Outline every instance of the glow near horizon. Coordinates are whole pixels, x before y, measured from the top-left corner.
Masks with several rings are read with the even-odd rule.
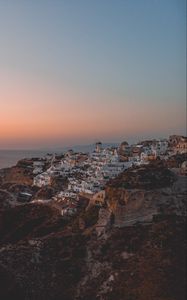
[[[185,1],[148,1],[143,0],[125,1],[60,1],[56,0],[52,1],[33,0],[32,2],[21,1],[0,1],[0,33],[1,37],[0,60],[0,148],[20,148],[56,146],[81,143],[90,143],[97,139],[105,141],[116,141],[132,137],[137,138],[152,136],[166,136],[172,133],[185,134],[186,117],[185,112]]]

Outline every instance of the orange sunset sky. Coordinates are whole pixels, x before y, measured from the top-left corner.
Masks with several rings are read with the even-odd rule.
[[[185,1],[145,1],[144,7],[137,1],[113,1],[108,4],[104,1],[70,1],[41,1],[1,1],[0,14],[0,32],[1,38],[0,59],[0,149],[57,147],[78,144],[93,143],[97,139],[107,142],[117,142],[125,139],[136,140],[148,137],[166,137],[171,133],[185,134],[186,122],[185,105],[185,15],[184,11]]]

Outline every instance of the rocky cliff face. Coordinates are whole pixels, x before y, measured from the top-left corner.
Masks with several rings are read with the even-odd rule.
[[[12,206],[14,206],[16,201],[13,195],[9,192],[5,190],[0,189],[0,209],[4,209],[9,208]]]
[[[7,183],[12,184],[19,184],[32,185],[33,183],[33,172],[32,174],[33,169],[28,167],[27,168],[24,166],[16,166],[14,167],[5,169],[2,171],[1,172],[1,185],[6,185]]]
[[[104,207],[93,206],[86,209],[87,204],[83,205],[79,213],[71,219],[63,219],[59,210],[49,204],[38,204],[30,203],[15,205],[6,205],[12,201],[11,195],[2,190],[0,196],[1,203],[0,212],[0,299],[14,300],[16,295],[19,300],[89,300],[133,300],[186,300],[186,256],[187,244],[185,235],[186,216],[186,179],[180,176],[176,178],[172,173],[165,169],[158,168],[158,170],[148,167],[143,170],[135,168],[130,170],[109,183],[106,188],[106,202]],[[12,191],[20,190],[19,186],[15,185],[8,188]],[[153,186],[153,177],[156,181],[156,187]]]
[[[134,167],[130,168],[123,172],[117,177],[116,178],[109,181],[108,186],[114,187],[116,188],[137,189],[142,189],[147,190],[165,187],[172,186],[176,179],[175,175],[166,167],[165,167],[163,162],[161,161],[153,161],[153,162],[147,165]]]
[[[0,253],[0,298],[13,300],[17,294],[20,300],[48,299],[53,300],[59,299],[72,300],[85,300],[89,299],[110,300],[120,299],[118,300],[134,299],[143,300],[147,299],[152,300],[160,299],[165,300],[185,300],[185,256],[186,252],[185,231],[185,217],[173,215],[169,217],[163,214],[158,215],[148,226],[139,225],[127,226],[120,228],[114,228],[108,229],[107,233],[98,238],[95,232],[94,226],[79,230],[73,228],[71,222],[63,222],[57,210],[45,205],[38,205],[28,204],[20,207],[6,210],[1,216],[0,231],[1,238]]]
[[[83,300],[90,299],[94,299],[111,300],[118,299],[122,300],[131,299],[143,300],[147,299],[152,300],[164,300],[185,299],[185,268],[183,264],[185,261],[185,251],[186,247],[185,238],[185,221],[183,218],[174,216],[170,217],[159,216],[158,218],[153,220],[153,222],[146,226],[135,225],[121,228],[113,228],[105,239],[93,239],[87,243],[87,271],[79,286],[79,299]]]
[[[185,200],[187,193],[186,178],[179,176],[177,177],[176,175],[164,167],[158,167],[153,166],[149,166],[137,168],[133,168],[123,173],[117,178],[109,183],[106,188],[106,200],[109,210],[115,215],[115,226],[127,226],[130,224],[134,224],[140,221],[148,221],[152,220],[153,216],[164,209],[166,213],[170,213],[183,214],[185,211]]]

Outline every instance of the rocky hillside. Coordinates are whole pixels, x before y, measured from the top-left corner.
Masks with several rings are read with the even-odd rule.
[[[106,199],[103,207],[83,205],[75,216],[71,218],[63,218],[57,208],[49,203],[44,204],[24,203],[17,205],[9,205],[13,200],[9,191],[1,190],[0,229],[0,299],[7,300],[14,300],[16,295],[19,300],[96,300],[186,300],[186,252],[187,248],[185,227],[186,223],[186,177],[178,176],[162,166],[147,166],[142,168],[133,168],[123,173],[116,179],[110,182],[106,188]],[[26,186],[13,185],[9,190],[16,191]],[[45,194],[46,190],[40,192]]]
[[[147,299],[152,300],[181,300],[185,299],[186,287],[186,264],[185,218],[174,216],[167,216],[159,215],[150,225],[144,226],[137,225],[120,228],[114,228],[107,234],[107,238],[98,240],[97,238],[90,240],[87,245],[87,270],[86,274],[81,281],[78,292],[78,299],[86,300],[87,299],[103,299],[111,300],[118,299],[122,300],[131,299],[143,300]]]
[[[147,226],[140,225],[128,226],[121,228],[111,228],[105,236],[98,238],[93,227],[87,227],[83,230],[75,230],[70,223],[65,223],[60,220],[57,212],[46,207],[30,207],[31,213],[27,207],[20,207],[19,212],[7,211],[1,223],[0,274],[1,278],[0,299],[15,299],[15,293],[19,295],[19,299],[58,299],[71,300],[75,299],[84,300],[90,299],[111,300],[118,299],[122,300],[131,299],[145,300],[143,299],[178,300],[185,300],[185,264],[186,260],[185,223],[184,217],[174,215],[169,217],[165,215],[159,215]]]

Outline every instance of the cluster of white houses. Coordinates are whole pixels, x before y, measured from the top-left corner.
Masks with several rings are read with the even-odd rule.
[[[45,172],[37,174],[34,178],[34,185],[41,187],[46,185],[50,185],[52,178],[56,176],[60,176],[67,177],[69,182],[68,187],[66,192],[78,193],[82,192],[84,193],[93,194],[101,189],[104,185],[108,179],[115,177],[121,172],[132,165],[133,161],[120,161],[120,157],[117,152],[115,148],[104,149],[98,148],[98,143],[95,151],[89,154],[79,153],[75,153],[72,151],[67,153],[59,160],[54,159],[49,168]],[[38,166],[34,170],[34,175],[38,170]]]
[[[58,192],[53,200],[60,202],[64,201],[64,205],[62,210],[62,214],[72,214],[76,211],[77,199],[77,195],[81,194],[85,194],[89,196],[99,195],[108,180],[115,177],[120,173],[133,165],[139,165],[149,163],[149,161],[154,160],[159,156],[161,159],[165,159],[177,153],[183,153],[187,152],[187,139],[184,137],[174,136],[170,136],[169,140],[147,140],[134,145],[130,145],[126,142],[124,142],[118,147],[103,148],[101,142],[96,143],[96,146],[94,151],[90,153],[76,153],[70,150],[60,157],[53,155],[47,157],[50,162],[49,167],[45,172],[42,172],[43,162],[35,162],[33,174],[35,175],[33,185],[40,187],[50,185],[53,178],[59,176],[68,178],[68,185],[66,189]]]

